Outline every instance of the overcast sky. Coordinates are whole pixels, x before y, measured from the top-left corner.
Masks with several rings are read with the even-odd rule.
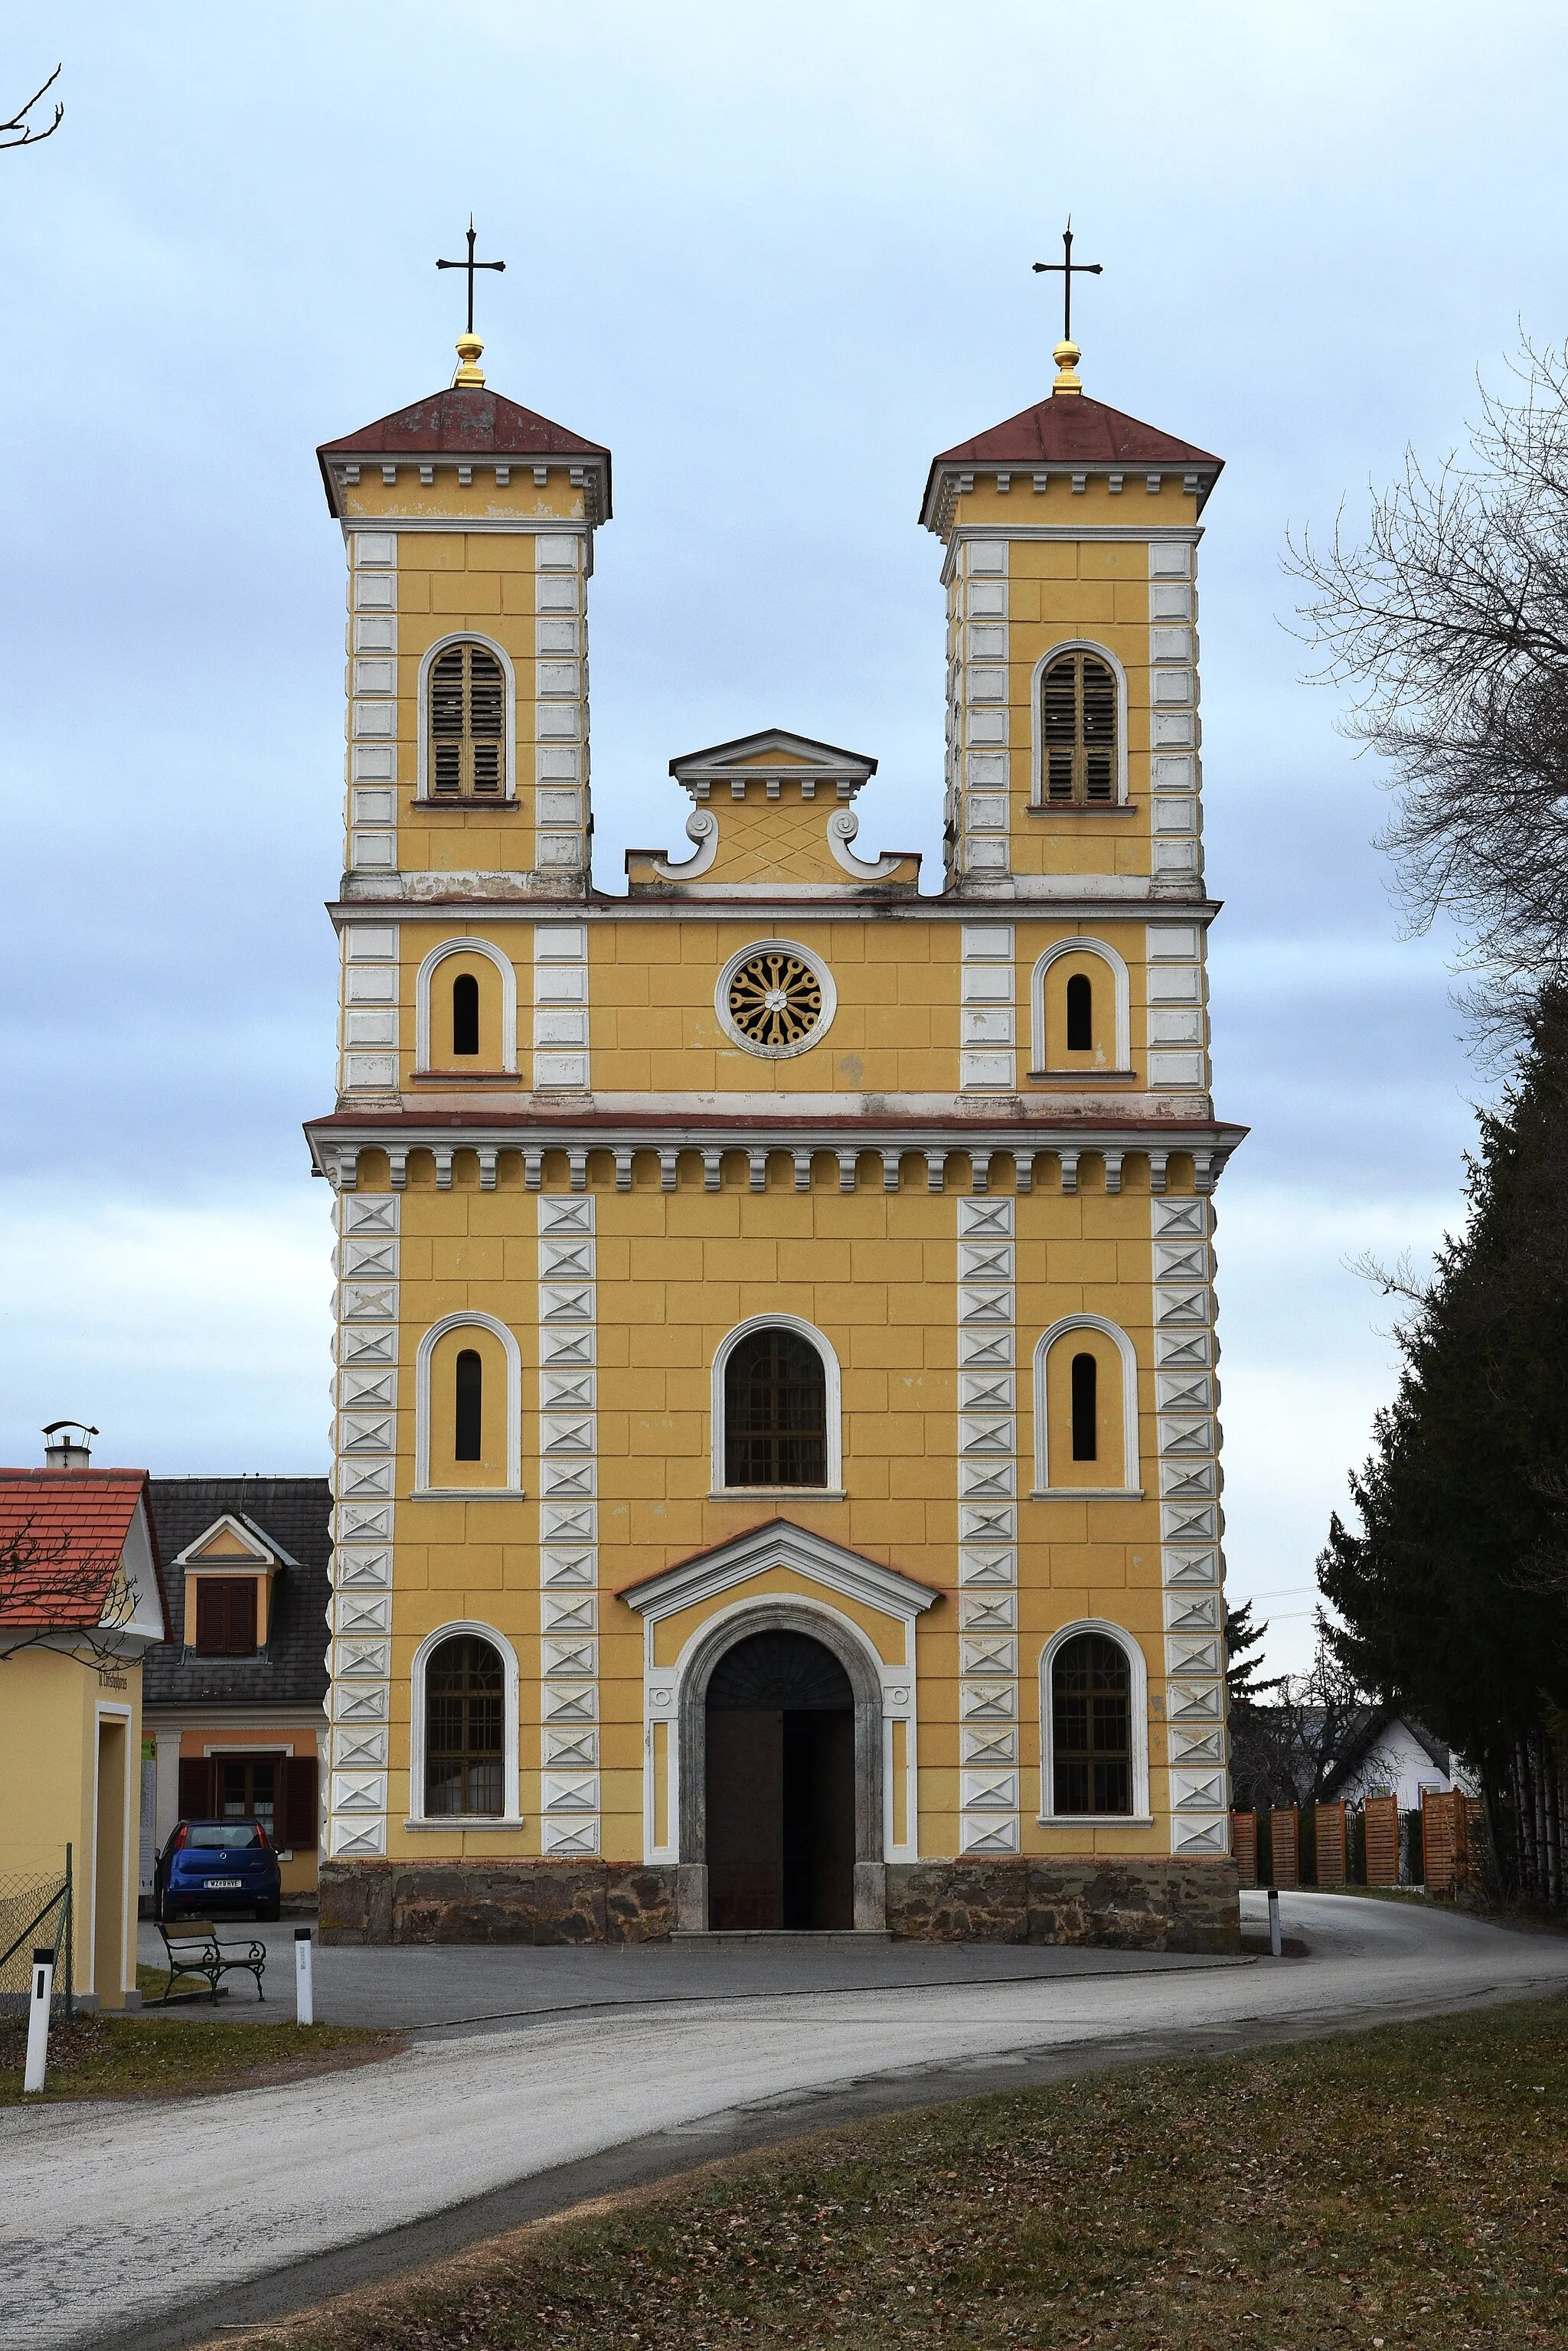
[[[1459,1040],[1442,941],[1404,939],[1373,840],[1387,804],[1283,629],[1282,534],[1387,476],[1407,439],[1429,454],[1453,446],[1517,334],[1564,335],[1564,17],[1550,7],[1414,5],[927,5],[925,0],[719,5],[118,6],[8,5],[0,26],[0,94],[15,101],[63,57],[64,128],[39,151],[0,158],[5,305],[5,1102],[0,1458],[36,1461],[43,1421],[75,1412],[103,1429],[98,1458],[172,1471],[320,1471],[327,1466],[329,1232],[298,1123],[329,1105],[341,766],[341,559],[312,448],[445,382],[460,294],[433,269],[476,211],[483,252],[508,262],[479,295],[491,384],[614,450],[616,519],[601,537],[591,615],[599,876],[616,887],[627,843],[682,840],[670,756],[773,722],[875,754],[860,846],[938,844],[943,687],[939,547],[915,521],[928,458],[1047,392],[1055,303],[1028,266],[1055,253],[1066,212],[1103,275],[1076,305],[1089,392],[1227,458],[1200,558],[1209,880],[1227,909],[1212,937],[1218,1108],[1253,1129],[1218,1195],[1229,1557],[1233,1590],[1265,1594],[1277,1664],[1305,1655],[1314,1553],[1393,1377],[1386,1309],[1344,1267],[1361,1250],[1423,1252],[1456,1216],[1472,1104],[1488,1088]]]

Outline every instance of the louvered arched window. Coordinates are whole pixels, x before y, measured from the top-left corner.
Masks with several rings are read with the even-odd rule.
[[[1088,652],[1077,651],[1061,655],[1047,667],[1041,684],[1041,723],[1044,799],[1050,803],[1110,804],[1116,799],[1117,748],[1117,689],[1115,674],[1107,662]]]
[[[460,643],[444,648],[432,664],[429,681],[429,788],[432,798],[499,798],[504,794],[506,779],[505,728],[506,714],[505,672],[498,656],[483,645]]]

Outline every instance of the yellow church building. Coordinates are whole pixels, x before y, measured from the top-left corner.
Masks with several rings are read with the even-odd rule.
[[[1208,1085],[1196,611],[1199,520],[1221,461],[1084,395],[1065,342],[1051,397],[933,460],[919,516],[939,542],[947,626],[945,867],[933,893],[908,852],[862,853],[859,803],[876,760],[775,726],[671,760],[687,848],[632,850],[619,888],[593,872],[587,605],[599,531],[611,518],[611,453],[487,390],[471,334],[453,386],[320,449],[321,476],[347,551],[348,777],[338,1104],[306,1131],[337,1220],[335,1521],[323,1929],[329,1939],[561,1941],[827,1930],[1226,1949],[1239,1931],[1228,1819],[1211,1196],[1242,1129],[1217,1121]]]

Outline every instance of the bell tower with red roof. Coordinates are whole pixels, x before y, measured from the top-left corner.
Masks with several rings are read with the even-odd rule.
[[[1077,347],[1064,341],[1051,397],[936,456],[929,470],[921,520],[944,541],[948,606],[946,832],[947,886],[976,896],[1030,899],[1071,894],[1080,877],[1102,896],[1200,896],[1196,592],[1199,517],[1223,461],[1083,394],[1076,372]]]

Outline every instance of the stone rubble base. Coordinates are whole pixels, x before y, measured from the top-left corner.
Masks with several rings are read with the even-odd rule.
[[[1183,1861],[1090,1856],[974,1862],[936,1859],[885,1865],[885,1921],[894,1939],[1088,1946],[1161,1952],[1224,1953],[1239,1949],[1239,1878],[1234,1860]],[[333,1945],[426,1944],[566,1946],[667,1941],[681,1919],[677,1867],[592,1862],[326,1862],[320,1878],[320,1939]]]

